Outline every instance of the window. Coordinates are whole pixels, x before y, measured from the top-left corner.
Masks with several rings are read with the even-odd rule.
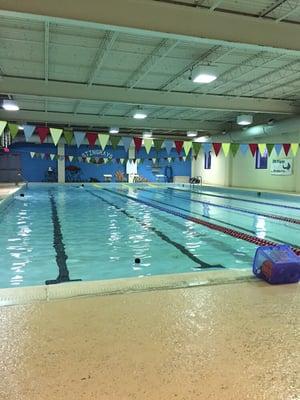
[[[204,165],[204,169],[211,169],[211,151],[207,152],[205,152]]]
[[[256,151],[256,155],[255,168],[258,169],[267,169],[268,167],[268,153],[266,148],[263,155],[261,155],[259,150]]]

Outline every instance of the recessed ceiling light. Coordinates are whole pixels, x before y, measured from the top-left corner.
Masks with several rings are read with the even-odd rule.
[[[109,131],[110,134],[118,134],[119,132],[119,128],[117,127],[111,127]]]
[[[152,136],[152,132],[150,131],[146,132],[143,133],[143,138],[151,138]]]
[[[196,137],[197,135],[197,131],[188,131],[187,133],[187,137]]]
[[[16,102],[12,100],[10,100],[4,99],[2,105],[3,109],[5,109],[7,111],[18,111],[19,109],[19,108]]]
[[[193,80],[194,83],[200,83],[205,84],[210,83],[217,79],[217,75],[216,75],[213,73],[203,73],[205,72],[198,74]]]
[[[202,136],[198,137],[193,140],[194,142],[198,142],[202,143],[206,142],[210,140],[210,137],[208,136]]]
[[[244,126],[252,124],[253,120],[253,116],[251,115],[241,115],[237,116],[237,123],[238,125],[242,125]]]
[[[20,130],[24,130],[24,126],[23,125],[19,125],[18,128]]]

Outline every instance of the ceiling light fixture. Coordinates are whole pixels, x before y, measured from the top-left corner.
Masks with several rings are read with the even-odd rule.
[[[138,119],[143,119],[147,118],[147,114],[145,112],[141,111],[136,111],[133,116],[133,118]]]
[[[198,133],[196,132],[198,131],[187,131],[187,137],[196,137]]]
[[[117,127],[111,127],[109,131],[110,134],[118,134],[119,132],[119,128]]]
[[[19,108],[16,102],[12,100],[6,99],[4,99],[2,103],[2,107],[7,111],[18,111],[19,109]]]
[[[215,68],[210,66],[206,66],[208,67],[203,67],[198,70],[196,75],[193,79],[193,83],[207,84],[212,82],[217,79],[218,76]]]
[[[19,125],[18,128],[20,130],[24,130],[24,126],[23,125]]]
[[[240,115],[238,116],[237,117],[237,124],[240,125],[244,126],[252,124],[253,120],[253,116],[251,115]]]

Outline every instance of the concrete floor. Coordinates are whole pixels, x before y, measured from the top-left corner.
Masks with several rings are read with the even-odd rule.
[[[300,351],[299,312],[299,285],[269,286],[263,283],[248,282],[242,283],[95,297],[88,297],[35,303],[24,305],[0,307],[0,400],[68,400],[161,399],[192,400],[197,399],[240,400],[291,400],[300,399],[299,380]]]

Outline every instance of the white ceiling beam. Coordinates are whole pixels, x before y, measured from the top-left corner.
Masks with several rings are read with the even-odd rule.
[[[107,102],[112,102],[144,106],[150,105],[157,106],[185,107],[189,108],[213,110],[225,110],[249,112],[290,114],[295,113],[299,110],[296,106],[286,101],[278,101],[260,100],[219,95],[209,95],[182,93],[172,93],[160,92],[156,90],[138,89],[131,89],[129,92],[127,88],[99,85],[88,86],[84,84],[65,82],[49,81],[46,85],[43,80],[5,77],[0,82],[0,93],[11,95],[29,95],[53,98],[58,98],[76,100],[85,100]]]
[[[166,119],[154,119],[148,118],[145,120],[137,120],[133,118],[124,117],[108,116],[99,117],[98,115],[84,114],[78,114],[74,115],[70,113],[34,111],[28,110],[21,110],[12,117],[11,112],[0,110],[0,119],[2,120],[17,121],[24,121],[60,124],[75,126],[79,125],[86,126],[102,127],[117,126],[124,128],[158,129],[167,130],[197,130],[220,131],[220,123],[205,121],[207,122],[201,122],[198,120],[190,120],[174,119],[170,120]]]
[[[159,62],[164,58],[176,47],[179,42],[172,40],[164,39],[153,51],[141,64],[137,70],[133,72],[127,81],[124,86],[131,88],[135,87],[157,64]]]
[[[278,24],[272,24],[270,20],[229,13],[225,13],[217,11],[212,12],[208,9],[189,7],[183,5],[147,0],[117,0],[103,1],[87,0],[83,5],[82,0],[72,0],[72,6],[68,7],[60,0],[55,0],[39,2],[35,0],[20,1],[16,0],[1,0],[0,9],[2,15],[19,16],[34,19],[76,24],[80,26],[88,26],[100,29],[113,30],[130,33],[148,35],[179,40],[199,42],[214,45],[223,45],[227,43],[234,47],[243,48],[254,48],[260,50],[263,45],[271,51],[284,51],[299,54],[300,49],[299,32],[298,26],[292,23]]]
[[[49,35],[50,25],[49,21],[45,21],[44,26],[44,78],[46,82],[48,82],[49,76]]]

